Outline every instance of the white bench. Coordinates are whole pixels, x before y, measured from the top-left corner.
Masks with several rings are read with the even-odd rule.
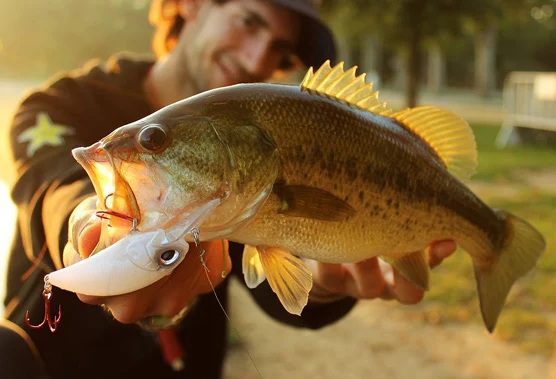
[[[516,127],[524,127],[554,131],[556,131],[556,72],[511,72],[506,77],[503,90],[503,94],[504,106],[507,114],[496,138],[496,146],[502,148],[510,144],[515,144],[519,142],[519,138],[516,132]]]

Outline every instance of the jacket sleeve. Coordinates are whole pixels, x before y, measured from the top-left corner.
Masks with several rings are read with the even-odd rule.
[[[301,314],[301,316],[293,315],[286,311],[271,288],[266,280],[254,289],[249,289],[245,284],[242,272],[242,257],[244,245],[231,242],[229,244],[229,250],[232,261],[232,269],[233,273],[244,286],[249,290],[251,295],[257,304],[270,316],[276,320],[292,326],[314,329],[318,329],[335,322],[343,317],[354,307],[357,302],[354,298],[348,297],[329,303],[313,303],[309,302]]]
[[[61,253],[67,240],[67,220],[74,207],[85,197],[94,193],[85,172],[72,156],[71,151],[74,147],[83,146],[87,138],[87,128],[92,127],[86,117],[88,110],[79,108],[79,101],[86,94],[77,80],[70,77],[64,77],[44,88],[29,95],[19,106],[13,118],[10,130],[10,144],[12,156],[16,166],[16,180],[12,188],[12,198],[18,209],[20,237],[24,252],[32,262],[45,245],[49,253],[43,264],[56,268],[62,268]]]

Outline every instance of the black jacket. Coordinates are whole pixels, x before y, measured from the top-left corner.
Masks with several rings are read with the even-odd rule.
[[[176,374],[163,361],[156,335],[133,325],[123,325],[114,320],[101,307],[82,304],[74,294],[54,288],[53,304],[62,304],[63,317],[56,333],[51,334],[48,328],[30,329],[24,323],[25,312],[29,310],[33,322],[39,322],[45,309],[41,295],[44,274],[53,269],[62,267],[61,253],[67,240],[67,221],[72,210],[82,199],[95,193],[85,172],[70,154],[71,148],[93,144],[116,128],[144,117],[153,112],[146,99],[142,84],[153,63],[129,58],[113,58],[105,65],[96,63],[68,75],[63,75],[26,97],[15,114],[10,132],[11,144],[17,168],[17,179],[12,190],[12,197],[18,208],[19,223],[9,262],[6,304],[7,318],[24,328],[35,342],[51,378],[124,378],[128,377],[177,378],[220,378],[226,345],[227,321],[213,294],[201,296],[178,330],[178,336],[186,352],[186,369]],[[255,301],[273,318],[296,327],[319,328],[339,319],[353,307],[355,300],[350,298],[324,305],[308,304],[301,317],[287,313],[265,282],[256,289],[250,291]],[[241,268],[242,245],[230,243],[230,251],[233,261],[233,273],[216,289],[225,307],[228,301],[228,278],[234,274],[243,283]],[[59,138],[38,139],[38,126],[52,130],[57,127]],[[44,247],[46,254],[36,259]],[[30,270],[33,260],[37,266]]]

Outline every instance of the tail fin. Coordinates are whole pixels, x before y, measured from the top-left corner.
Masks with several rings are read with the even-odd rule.
[[[535,267],[537,261],[545,250],[546,244],[543,236],[532,226],[527,222],[507,212],[500,210],[495,210],[499,217],[506,221],[506,238],[496,255],[493,264],[487,268],[480,267],[475,264],[475,272],[483,320],[490,333],[494,330],[497,320],[511,288],[515,281],[529,272]]]

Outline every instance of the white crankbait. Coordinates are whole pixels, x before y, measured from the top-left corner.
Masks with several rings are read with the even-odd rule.
[[[73,292],[93,296],[112,296],[131,292],[145,287],[159,280],[172,272],[187,254],[189,247],[188,243],[183,239],[169,242],[163,229],[154,231],[148,232],[135,231],[98,253],[77,263],[49,274],[49,281],[51,285]]]
[[[52,285],[68,291],[93,296],[113,296],[131,292],[144,288],[170,274],[183,260],[189,249],[189,245],[185,240],[186,235],[192,233],[207,215],[213,209],[219,204],[220,200],[213,200],[202,206],[191,214],[185,216],[179,223],[168,230],[161,229],[145,232],[134,230],[120,240],[99,252],[79,262],[48,274],[48,282]]]

